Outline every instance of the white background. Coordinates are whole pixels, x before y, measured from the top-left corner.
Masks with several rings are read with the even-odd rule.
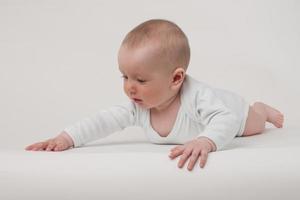
[[[99,110],[126,100],[126,97],[122,90],[122,81],[117,62],[117,53],[120,43],[127,32],[143,21],[154,18],[168,19],[178,24],[189,38],[191,49],[191,62],[187,73],[211,85],[233,91],[243,96],[251,103],[257,100],[276,106],[286,114],[286,126],[292,126],[300,120],[299,108],[300,92],[299,86],[300,64],[300,1],[292,0],[266,0],[240,1],[236,0],[186,1],[173,0],[163,1],[130,0],[122,1],[113,0],[107,1],[69,1],[65,0],[47,1],[43,0],[29,1],[0,0],[0,147],[22,149],[25,145],[54,136],[66,126],[94,113]]]

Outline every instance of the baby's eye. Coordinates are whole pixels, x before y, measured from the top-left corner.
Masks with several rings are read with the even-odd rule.
[[[125,75],[120,76],[124,79],[128,79],[129,78]]]
[[[141,79],[137,79],[138,82],[141,83],[145,83],[146,81]]]

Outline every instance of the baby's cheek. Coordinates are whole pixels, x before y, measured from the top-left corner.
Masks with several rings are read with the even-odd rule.
[[[148,94],[144,94],[144,98],[146,102],[147,100],[147,103],[152,104],[150,105],[156,104],[156,101],[158,94],[152,93],[146,93]]]

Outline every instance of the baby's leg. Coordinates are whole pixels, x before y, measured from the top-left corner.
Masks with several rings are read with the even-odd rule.
[[[261,102],[256,102],[251,106],[250,106],[243,136],[248,136],[258,134],[264,131],[265,127],[265,122],[269,122],[271,123],[278,128],[282,128],[283,124],[284,118],[283,114],[279,111]]]

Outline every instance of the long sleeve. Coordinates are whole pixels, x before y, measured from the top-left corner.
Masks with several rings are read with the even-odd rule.
[[[68,127],[63,130],[68,133],[72,139],[74,143],[74,147],[78,147],[88,142],[101,138],[105,137],[114,132],[119,131],[127,127],[135,124],[135,119],[136,109],[134,104],[132,102],[122,105],[113,106],[107,109],[99,111],[93,116],[82,120]]]
[[[203,91],[198,91],[196,98],[196,114],[200,124],[201,122],[205,127],[204,131],[198,136],[204,136],[212,140],[215,144],[218,151],[222,148],[227,144],[232,141],[238,132],[239,131],[241,122],[237,115],[227,107],[225,105],[214,93],[210,88],[203,88]]]

